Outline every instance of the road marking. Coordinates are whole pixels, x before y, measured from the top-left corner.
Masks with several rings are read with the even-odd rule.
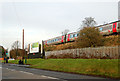
[[[59,79],[57,78],[51,77],[49,76],[41,75],[41,77],[46,77],[52,79]]]
[[[35,74],[29,72],[19,71],[20,72],[33,75]]]
[[[12,71],[17,71],[14,69],[9,69]]]
[[[57,78],[51,77],[49,76],[41,75],[41,77],[44,77],[52,79],[59,79]],[[35,74],[29,72],[19,71],[20,72],[33,75]]]
[[[17,70],[13,69],[5,68],[12,71],[16,71]]]
[[[59,79],[57,78],[48,76],[42,75],[40,76],[43,77],[44,77],[52,79]],[[33,73],[22,71],[18,71],[20,72],[28,74],[35,75]],[[6,68],[4,68],[12,71],[16,71],[18,70]]]
[[[1,66],[0,68],[2,68]]]
[[[8,70],[10,69],[6,68],[4,69],[8,69]]]

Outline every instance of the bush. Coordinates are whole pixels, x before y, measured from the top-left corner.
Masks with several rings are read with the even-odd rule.
[[[100,34],[99,30],[94,28],[95,27],[84,27],[81,31],[80,29],[79,36],[76,43],[78,47],[83,48],[88,47],[92,47],[103,46],[104,44],[102,40],[103,40],[103,36]]]

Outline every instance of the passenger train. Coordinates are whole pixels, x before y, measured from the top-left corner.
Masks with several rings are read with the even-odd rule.
[[[115,33],[116,35],[119,31],[120,33],[120,21],[117,21],[113,22],[106,24],[94,27],[97,28],[98,28],[100,32],[103,36],[107,35],[111,35]],[[64,36],[60,36],[47,40],[45,40],[44,43],[45,45],[56,44],[64,43],[65,41],[65,36],[63,35]],[[78,38],[79,32],[75,32],[67,34],[66,39],[67,42],[71,42],[76,40]]]

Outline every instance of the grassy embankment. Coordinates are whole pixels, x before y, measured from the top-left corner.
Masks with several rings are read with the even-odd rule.
[[[118,65],[119,61],[116,59],[28,59],[27,62],[27,64],[31,64],[31,66],[29,67],[34,68],[43,69],[50,70],[59,71],[68,72],[82,74],[95,75],[99,75],[104,77],[119,78],[120,78],[119,73]],[[18,60],[14,60],[16,61],[8,61],[11,63],[18,63]]]
[[[72,43],[68,43],[57,45],[51,45],[45,46],[45,51],[50,51],[59,50],[72,49],[78,48],[78,44],[75,42],[70,42]],[[120,39],[119,41],[118,38],[120,36],[116,35],[112,35],[114,36],[108,36],[103,38],[103,44],[104,42],[103,46],[113,46],[120,45],[120,41],[119,43]]]

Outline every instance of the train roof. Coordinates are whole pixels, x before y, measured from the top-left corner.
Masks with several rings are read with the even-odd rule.
[[[120,22],[120,20],[118,21],[116,21],[109,23],[97,26],[95,27],[99,27],[111,24],[116,22]]]
[[[45,40],[44,41],[52,40],[53,39],[58,38],[65,35],[61,35],[61,36],[59,36],[52,38]],[[72,33],[67,33],[70,34],[74,34],[79,32],[70,32]]]

